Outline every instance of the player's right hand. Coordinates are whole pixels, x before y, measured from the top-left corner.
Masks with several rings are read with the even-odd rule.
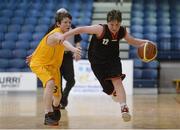
[[[81,58],[81,47],[76,47],[77,49],[77,53],[75,52],[73,56],[76,61],[80,60]]]
[[[76,49],[75,47],[74,56],[74,57],[76,61],[80,59],[81,57],[81,52],[82,54],[81,50],[81,47],[77,47]]]

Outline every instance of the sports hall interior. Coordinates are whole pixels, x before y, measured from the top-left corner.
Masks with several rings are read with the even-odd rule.
[[[133,60],[133,95],[127,95],[127,102],[130,106],[133,119],[129,122],[122,122],[121,117],[120,108],[118,104],[113,102],[109,97],[103,94],[70,94],[68,107],[62,111],[62,117],[59,126],[55,127],[43,126],[43,91],[41,82],[37,80],[37,92],[32,92],[0,90],[0,129],[180,129],[180,122],[179,124],[180,117],[180,54],[180,0],[0,0],[0,73],[28,72],[32,72],[25,62],[25,58],[33,52],[48,29],[54,22],[55,11],[62,7],[68,9],[73,18],[72,23],[77,26],[81,26],[106,23],[106,18],[107,12],[113,9],[119,9],[122,13],[122,25],[126,27],[129,33],[134,37],[151,40],[157,45],[158,51],[157,58],[153,61],[147,63],[140,60],[137,54],[137,48],[130,46],[123,38],[120,42],[120,56],[122,60]],[[82,60],[88,60],[87,54],[91,35],[85,34],[81,34],[83,40],[81,41],[82,53]]]

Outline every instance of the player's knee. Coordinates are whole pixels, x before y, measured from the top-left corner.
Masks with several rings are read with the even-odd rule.
[[[75,84],[75,80],[72,81],[72,86],[76,85]]]
[[[50,80],[48,81],[47,81],[46,85],[46,89],[53,89],[55,85],[54,80]]]

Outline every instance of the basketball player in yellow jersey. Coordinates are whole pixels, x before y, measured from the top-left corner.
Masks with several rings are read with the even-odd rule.
[[[43,37],[43,38],[34,52],[30,57],[30,64],[29,64],[31,69],[37,76],[42,82],[44,87],[44,102],[45,108],[44,106],[45,112],[45,117],[44,124],[47,125],[58,125],[61,115],[59,107],[59,105],[61,98],[61,92],[60,79],[61,75],[59,69],[62,63],[64,52],[64,48],[66,48],[74,53],[76,57],[80,57],[81,50],[78,48],[73,47],[68,41],[64,41],[62,44],[60,40],[59,36],[68,31],[70,30],[72,17],[69,13],[61,13],[56,15],[56,26],[58,26]]]

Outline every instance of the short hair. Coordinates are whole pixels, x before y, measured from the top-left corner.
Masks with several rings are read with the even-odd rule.
[[[122,15],[120,11],[118,10],[112,10],[108,12],[107,15],[107,22],[113,21],[116,20],[119,22],[123,21],[122,20]]]
[[[61,23],[61,21],[65,18],[70,18],[68,19],[72,20],[72,15],[71,17],[70,13],[66,12],[68,13],[57,13],[55,19],[55,21]]]

